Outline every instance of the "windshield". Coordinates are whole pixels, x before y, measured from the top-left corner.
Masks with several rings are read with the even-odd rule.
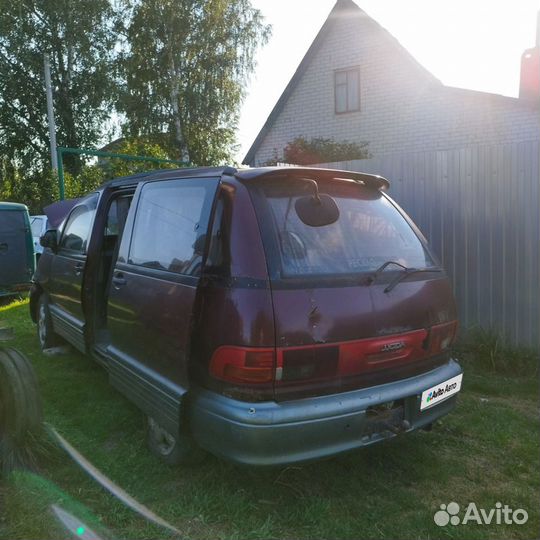
[[[40,218],[36,217],[31,219],[31,223],[32,235],[34,237],[40,237],[42,233],[43,222],[44,218]]]
[[[269,208],[281,261],[281,276],[286,277],[373,272],[388,260],[395,261],[407,267],[424,268],[434,264],[422,243],[404,218],[387,198],[377,191],[369,190],[355,183],[344,181],[332,182],[318,181],[319,191],[333,197],[339,210],[339,218],[334,223],[317,227],[307,225],[299,217],[295,208],[296,199],[313,194],[309,183],[296,180],[277,182],[264,182],[261,186],[263,194]]]

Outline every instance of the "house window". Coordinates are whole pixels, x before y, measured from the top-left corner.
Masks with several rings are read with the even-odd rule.
[[[360,72],[359,68],[351,68],[353,69],[341,70],[334,72],[335,94],[335,112],[337,114],[360,111]]]

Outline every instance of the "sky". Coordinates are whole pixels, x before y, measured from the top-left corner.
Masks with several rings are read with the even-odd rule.
[[[393,35],[421,64],[446,85],[512,96],[518,96],[520,63],[522,51],[535,45],[537,13],[540,9],[540,0],[354,0],[360,7]],[[271,40],[259,52],[257,57],[258,65],[247,90],[247,97],[242,108],[239,135],[240,150],[236,159],[242,160],[278,99],[335,3],[335,0],[252,0],[252,5],[260,10],[273,28]]]

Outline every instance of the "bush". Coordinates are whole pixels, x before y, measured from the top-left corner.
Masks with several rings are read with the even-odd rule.
[[[455,350],[457,356],[466,364],[470,364],[487,372],[496,373],[504,375],[535,376],[539,373],[539,353],[529,348],[513,346],[497,332],[493,330],[488,330],[477,327],[465,332],[456,345]]]
[[[0,200],[20,203],[28,205],[30,214],[42,214],[42,208],[54,201],[59,199],[58,181],[51,171],[43,171],[26,174],[21,169],[16,169],[0,179]]]
[[[275,148],[273,157],[264,165],[275,165],[280,162],[298,165],[310,165],[318,163],[326,163],[371,158],[367,142],[356,143],[347,141],[338,142],[327,138],[314,138],[307,140],[304,136],[300,136],[287,144],[283,152],[283,157],[280,158]]]
[[[105,180],[105,175],[103,169],[97,165],[85,165],[78,175],[74,176],[67,172],[64,174],[65,199],[69,199],[81,197],[100,186]]]

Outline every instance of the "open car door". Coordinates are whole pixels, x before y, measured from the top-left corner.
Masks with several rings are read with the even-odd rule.
[[[107,310],[108,345],[105,352],[110,361],[111,382],[151,417],[156,419],[164,427],[173,432],[178,428],[181,399],[189,386],[188,365],[192,320],[211,211],[219,182],[219,179],[188,179],[148,181],[139,185],[132,203],[112,275]]]

